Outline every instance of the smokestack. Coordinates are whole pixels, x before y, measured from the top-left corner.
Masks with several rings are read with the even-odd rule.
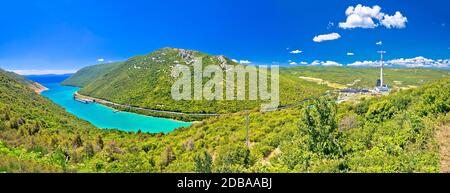
[[[380,66],[381,66],[380,71],[380,88],[384,87],[383,74],[383,66],[384,68],[383,59],[383,54],[387,52],[385,51],[378,51],[378,54],[379,52],[381,56],[380,63],[381,63]]]

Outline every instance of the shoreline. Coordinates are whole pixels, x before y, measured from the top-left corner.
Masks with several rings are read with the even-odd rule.
[[[222,114],[210,113],[187,113],[161,110],[151,109],[141,107],[137,107],[126,105],[116,103],[106,100],[88,96],[80,94],[77,90],[74,94],[75,97],[82,99],[91,100],[96,103],[120,112],[124,112],[133,113],[140,115],[159,118],[168,119],[175,121],[182,122],[186,122],[193,123],[201,121],[205,118],[212,117],[217,117]],[[145,113],[138,113],[141,112],[147,112]]]
[[[45,91],[46,91],[50,90],[46,87],[36,82],[33,82],[29,87],[37,93],[40,94]]]

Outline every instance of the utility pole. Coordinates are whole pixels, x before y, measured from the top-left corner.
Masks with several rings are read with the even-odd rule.
[[[246,146],[249,147],[249,112],[247,109],[246,114]]]

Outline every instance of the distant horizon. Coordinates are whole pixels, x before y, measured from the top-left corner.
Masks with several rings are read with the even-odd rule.
[[[22,76],[57,76],[72,75],[76,73],[81,69],[73,71],[67,73],[61,72],[58,71],[60,70],[41,70],[43,71],[35,70],[13,70],[3,69],[10,72],[13,72]],[[379,68],[379,66],[346,66],[348,65],[340,66],[322,66],[302,65],[281,65],[279,66],[285,68],[306,67],[322,67],[326,68],[328,67],[349,68]],[[450,67],[415,67],[393,66],[384,66],[384,68],[401,69],[424,69],[445,70],[449,70],[450,72]]]
[[[369,61],[371,60],[355,61],[352,63],[344,64],[338,63],[334,61],[322,61],[316,60],[309,62],[293,63],[291,60],[287,61],[289,63],[279,63],[273,62],[269,64],[259,63],[254,63],[250,61],[246,60],[238,60],[229,58],[238,63],[246,65],[278,65],[284,67],[316,66],[331,67],[341,67],[364,68],[376,68],[380,66],[379,60]],[[419,57],[405,59],[405,58],[394,59],[385,61],[385,68],[424,68],[437,69],[450,70],[450,59],[432,59],[426,58],[422,56],[417,56]],[[45,69],[41,70],[33,69],[4,69],[7,71],[13,72],[22,75],[26,76],[31,75],[57,75],[74,74],[80,70],[86,67],[97,65],[107,64],[119,62],[126,62],[127,59],[123,60],[115,61],[111,61],[105,62],[104,60],[98,61],[100,63],[93,63],[90,65],[86,65],[78,69]],[[141,55],[135,55],[138,56],[143,56]]]
[[[18,74],[23,76],[27,76],[40,75],[38,76],[45,75],[70,75],[74,74],[79,70],[14,70],[4,69],[4,70]]]

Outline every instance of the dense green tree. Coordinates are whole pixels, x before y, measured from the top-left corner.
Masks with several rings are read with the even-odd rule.
[[[244,145],[244,143],[240,144],[237,144],[224,146],[222,147],[218,150],[216,159],[214,165],[215,163],[215,168],[217,172],[241,172],[253,164],[253,162],[252,157],[251,157],[249,148]]]
[[[337,111],[337,107],[335,102],[333,98],[329,97],[320,97],[319,99],[315,100],[310,104],[303,109],[300,119],[299,127],[300,133],[308,138],[307,145],[311,151],[322,154],[326,156],[334,156],[343,154],[342,153],[339,139],[342,135],[338,128],[337,120],[336,115]]]
[[[210,154],[206,150],[196,154],[194,157],[195,168],[195,172],[200,173],[211,173],[212,171],[212,158]]]

